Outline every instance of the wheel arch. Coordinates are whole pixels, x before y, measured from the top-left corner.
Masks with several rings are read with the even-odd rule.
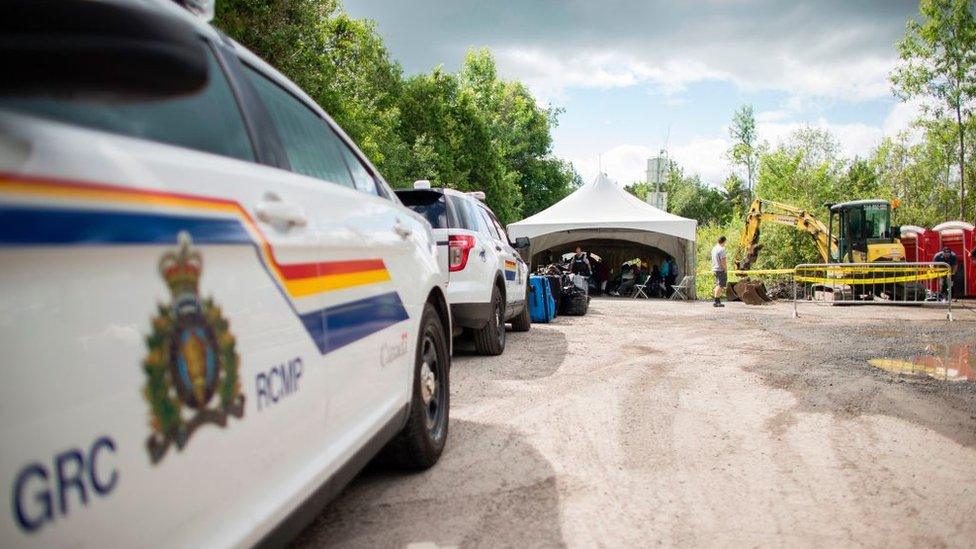
[[[503,303],[507,303],[507,298],[506,285],[504,277],[501,272],[496,272],[494,284],[501,294],[503,298]]]
[[[435,309],[444,329],[447,340],[449,356],[453,354],[453,349],[452,324],[450,314],[450,307],[448,304],[447,299],[443,291],[439,286],[434,286],[428,295],[426,302],[431,304]]]

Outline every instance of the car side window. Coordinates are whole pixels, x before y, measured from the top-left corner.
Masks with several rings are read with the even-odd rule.
[[[329,182],[352,188],[357,188],[342,155],[340,147],[342,143],[327,122],[292,94],[252,68],[245,66],[245,71],[267,109],[280,137],[293,171]]]
[[[453,195],[449,195],[445,194],[457,219],[458,225],[462,228],[470,230],[477,231],[479,228],[476,220],[472,217],[471,212],[463,200]]]
[[[495,225],[492,221],[487,211],[481,207],[477,208],[482,218],[483,222],[486,229],[486,233],[499,240],[503,240],[497,229]]]
[[[500,238],[504,242],[511,243],[505,230],[492,212],[488,211],[488,214]]]
[[[382,196],[373,176],[348,146],[344,143],[340,142],[338,145],[347,164],[353,180],[356,189],[362,192],[378,196]]]
[[[230,88],[222,68],[212,52],[207,50],[209,77],[205,88],[194,94],[175,98],[146,100],[136,98],[123,102],[102,103],[50,97],[0,97],[0,107],[58,121],[129,136],[244,160],[254,160],[254,154],[239,106]]]

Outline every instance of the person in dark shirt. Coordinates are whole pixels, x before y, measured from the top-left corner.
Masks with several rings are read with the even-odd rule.
[[[663,283],[664,279],[660,269],[657,265],[653,265],[650,276],[650,295],[653,297],[662,297],[663,291]]]
[[[940,300],[946,300],[949,294],[949,289],[958,270],[958,260],[956,254],[948,247],[942,247],[944,248],[933,257],[933,262],[941,262],[949,265],[951,272],[951,277],[941,278],[940,295]]]
[[[570,265],[571,273],[589,277],[591,273],[591,264],[589,260],[588,254],[583,252],[581,247],[577,246]]]
[[[675,284],[678,274],[678,267],[673,257],[668,257],[666,264],[668,266],[667,273],[664,274],[666,287],[666,296],[670,296],[672,292],[672,288]]]

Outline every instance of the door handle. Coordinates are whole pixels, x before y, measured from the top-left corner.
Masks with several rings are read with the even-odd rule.
[[[302,227],[307,225],[307,218],[302,207],[283,202],[275,193],[267,193],[264,197],[263,201],[258,203],[255,207],[255,214],[258,220],[272,225],[285,230],[294,226]]]
[[[404,224],[403,224],[398,218],[393,228],[394,232],[402,238],[405,239],[409,238],[412,234],[412,229],[408,226]]]

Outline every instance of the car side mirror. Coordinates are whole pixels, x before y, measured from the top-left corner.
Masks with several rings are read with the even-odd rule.
[[[52,97],[106,101],[164,98],[194,93],[207,84],[208,62],[204,42],[190,21],[151,4],[136,2],[76,0],[6,0],[0,28],[0,93],[7,96]]]
[[[528,237],[516,237],[514,247],[517,249],[525,249],[530,247],[530,241]]]

